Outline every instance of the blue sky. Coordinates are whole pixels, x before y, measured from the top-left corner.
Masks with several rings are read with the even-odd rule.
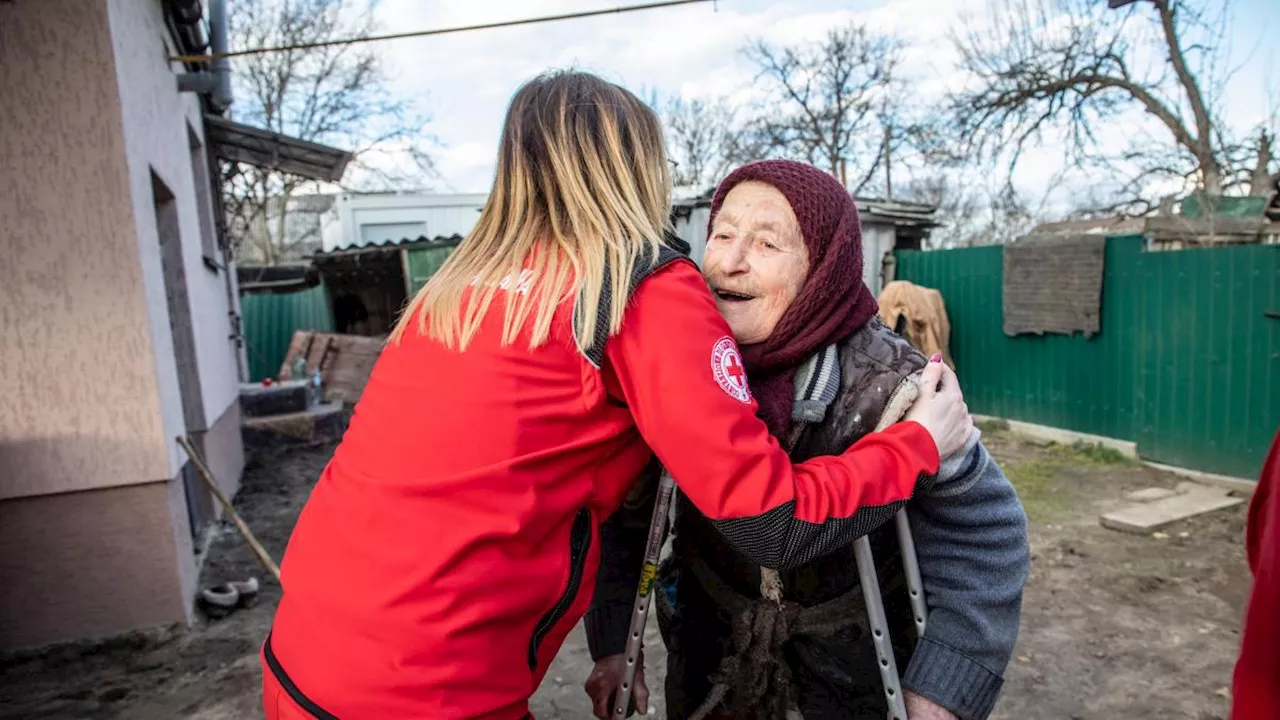
[[[573,66],[596,72],[632,88],[688,96],[722,96],[738,100],[751,98],[753,72],[738,51],[749,39],[760,38],[782,44],[811,41],[852,20],[902,35],[911,45],[904,65],[921,97],[936,96],[953,79],[955,58],[945,36],[966,15],[980,17],[1003,0],[786,0],[719,0],[714,8],[711,3],[539,25],[389,42],[381,46],[393,71],[393,91],[425,102],[433,117],[431,131],[441,142],[435,153],[440,176],[436,189],[463,192],[487,191],[504,107],[512,92],[525,79],[547,68]],[[1274,12],[1276,0],[1235,0],[1229,40],[1232,64],[1243,66],[1231,81],[1226,115],[1240,129],[1252,127],[1269,115],[1267,87],[1273,88],[1272,104],[1280,103],[1280,41],[1280,15]],[[383,0],[377,15],[387,31],[401,31],[497,21],[631,4],[620,0]],[[1061,152],[1051,138],[1046,147],[1030,154],[1016,176],[1019,185],[1032,194],[1045,192],[1062,166]],[[1117,139],[1134,130],[1116,128]]]

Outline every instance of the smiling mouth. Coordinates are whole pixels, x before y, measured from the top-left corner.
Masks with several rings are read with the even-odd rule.
[[[725,290],[718,289],[713,291],[717,298],[729,302],[743,302],[755,299],[754,296]]]

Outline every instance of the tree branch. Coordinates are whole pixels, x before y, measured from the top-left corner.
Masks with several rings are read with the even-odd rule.
[[[852,25],[830,32],[824,40],[813,45],[777,50],[759,40],[747,48],[745,55],[759,67],[757,78],[767,80],[775,95],[761,105],[759,115],[751,125],[764,145],[777,152],[821,166],[839,176],[846,161],[871,178],[882,160],[884,129],[872,126],[881,121],[893,124],[900,109],[896,106],[898,98],[888,99],[902,44],[888,36],[873,35],[862,26]]]
[[[971,25],[952,34],[968,82],[950,96],[951,137],[972,156],[1006,161],[1009,174],[1021,162],[1025,150],[1052,133],[1064,136],[1064,159],[1071,165],[1112,164],[1110,139],[1097,130],[1127,120],[1128,112],[1140,109],[1166,142],[1158,151],[1159,163],[1130,153],[1126,162],[1141,169],[1161,171],[1129,185],[1138,196],[1157,191],[1158,174],[1181,178],[1192,172],[1207,193],[1221,194],[1224,180],[1239,177],[1241,167],[1253,165],[1234,150],[1226,125],[1215,116],[1208,100],[1206,78],[1198,77],[1190,63],[1196,53],[1212,59],[1224,40],[1194,38],[1199,44],[1184,42],[1188,11],[1180,0],[1146,0],[1156,12],[1114,12],[1090,0],[1024,0],[992,11],[990,26]],[[1133,148],[1151,136],[1134,131],[1124,141]],[[1146,21],[1153,32],[1143,33],[1137,22]],[[1151,64],[1151,52],[1164,61]]]
[[[870,181],[880,166],[888,151],[889,136],[886,134],[881,144],[875,160],[867,170],[863,177],[855,186],[852,191],[853,196],[859,196],[865,187]]]
[[[1184,52],[1180,45],[1175,19],[1175,9],[1173,4],[1177,0],[1150,0],[1158,12],[1171,63],[1180,83],[1184,88],[1188,102],[1192,108],[1198,132],[1197,140],[1206,142],[1214,128],[1197,80],[1187,67]],[[1194,148],[1199,156],[1202,148]]]
[[[428,117],[408,101],[391,95],[378,51],[368,46],[340,46],[285,51],[236,59],[237,118],[299,139],[356,149],[341,187],[362,187],[372,182],[385,185],[413,182],[434,173],[426,148],[432,144],[424,132]],[[290,219],[290,198],[310,189],[310,181],[280,172],[227,163],[228,178],[223,187],[226,226],[234,229],[233,245],[257,249],[266,262],[287,258],[306,242],[306,231]],[[372,11],[378,0],[238,0],[230,5],[232,44],[244,47],[286,45],[371,34],[376,29]],[[375,153],[388,157],[405,169],[393,174],[371,163]]]

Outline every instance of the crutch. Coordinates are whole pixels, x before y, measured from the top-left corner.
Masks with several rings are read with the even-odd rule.
[[[888,632],[887,621],[869,538],[865,535],[854,542],[854,553],[883,685],[892,720],[907,720],[900,679]],[[904,508],[898,510],[894,518],[917,636],[923,636],[927,617],[927,609],[915,546],[906,512]],[[875,430],[882,431],[902,417],[910,401],[892,409],[887,408]]]
[[[616,695],[613,716],[616,720],[624,720],[627,716],[631,701],[634,679],[643,644],[643,638],[651,598],[656,580],[659,557],[664,540],[668,510],[675,486],[674,478],[664,469],[661,476],[651,520],[637,595],[634,604],[625,651],[625,663],[623,679]]]

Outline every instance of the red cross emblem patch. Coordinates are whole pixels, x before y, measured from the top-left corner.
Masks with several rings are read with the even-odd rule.
[[[751,396],[743,363],[735,341],[729,337],[724,337],[714,344],[711,357],[711,365],[715,380],[726,393],[743,403],[747,403],[751,400]]]

